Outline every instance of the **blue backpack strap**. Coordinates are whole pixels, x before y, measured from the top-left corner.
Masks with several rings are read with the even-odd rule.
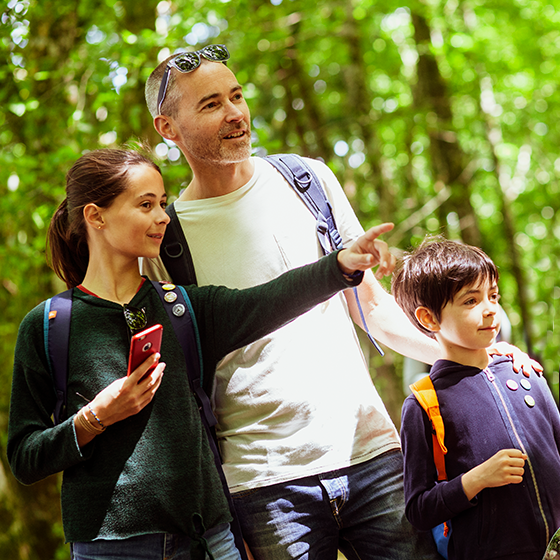
[[[57,295],[46,301],[44,312],[44,345],[48,364],[53,380],[56,397],[56,402],[53,416],[55,426],[65,417],[67,401],[68,361],[68,353],[71,313],[72,307],[72,288]]]
[[[163,283],[151,281],[161,298],[185,357],[188,377],[191,389],[195,394],[202,413],[210,426],[214,426],[217,422],[212,410],[210,401],[203,388],[203,371],[200,338],[192,305],[183,287],[168,283]],[[173,301],[169,302],[164,298],[171,293],[175,294]]]
[[[337,229],[331,206],[317,177],[311,168],[305,163],[301,157],[294,154],[277,154],[268,156],[264,158],[276,168],[297,193],[317,220],[316,226],[318,238],[324,253],[324,255],[343,247],[342,239]]]
[[[183,287],[168,283],[151,281],[159,295],[184,353],[189,381],[191,389],[195,395],[201,415],[201,419],[207,434],[207,438],[214,457],[214,462],[220,477],[233,519],[231,526],[236,545],[240,553],[242,560],[248,560],[238,518],[235,512],[235,508],[223,470],[222,463],[214,427],[217,421],[213,413],[210,401],[202,386],[203,376],[202,354],[199,333],[193,308],[187,293]],[[171,297],[164,297],[170,293],[176,294]]]
[[[316,226],[318,238],[325,255],[332,251],[343,248],[343,241],[337,229],[331,205],[327,198],[319,180],[314,172],[304,161],[301,157],[293,154],[266,155],[265,159],[277,169],[300,197],[317,220]],[[353,287],[353,291],[364,329],[369,339],[381,356],[384,356],[384,352],[372,336],[367,325],[359,298],[357,288]]]

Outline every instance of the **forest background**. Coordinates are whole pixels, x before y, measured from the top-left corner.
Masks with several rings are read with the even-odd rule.
[[[68,559],[69,553],[63,542],[58,496],[60,477],[53,477],[28,488],[15,482],[5,459],[11,372],[17,328],[25,313],[42,300],[64,288],[45,263],[45,232],[52,213],[63,197],[65,172],[83,151],[140,140],[148,140],[162,169],[171,199],[189,182],[190,171],[178,149],[156,135],[143,98],[144,82],[157,63],[177,50],[198,48],[209,43],[226,43],[231,53],[230,68],[237,74],[252,112],[253,144],[257,155],[287,151],[323,159],[337,175],[364,226],[393,220],[396,229],[384,237],[397,254],[419,243],[429,232],[481,246],[500,267],[502,302],[512,324],[512,341],[542,362],[554,393],[558,394],[558,337],[553,328],[559,308],[560,224],[557,215],[560,188],[559,115],[560,8],[551,0],[141,0],[4,0],[0,6],[0,313],[0,557],[10,559]],[[371,375],[397,425],[403,396],[403,358],[387,350],[385,358],[370,352]]]

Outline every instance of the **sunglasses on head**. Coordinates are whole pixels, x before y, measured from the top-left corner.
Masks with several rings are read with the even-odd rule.
[[[176,55],[168,61],[162,79],[159,91],[157,105],[158,116],[161,112],[161,108],[166,96],[170,76],[171,68],[174,68],[183,73],[188,73],[193,71],[201,65],[201,56],[210,61],[215,62],[221,62],[225,64],[230,57],[230,53],[225,45],[209,45],[197,51],[191,52],[183,52]]]

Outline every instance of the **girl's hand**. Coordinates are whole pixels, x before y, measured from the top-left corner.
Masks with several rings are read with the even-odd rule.
[[[375,275],[378,279],[385,275],[391,274],[395,266],[396,260],[394,256],[390,253],[387,244],[383,241],[377,239],[380,235],[393,229],[394,224],[390,223],[386,223],[372,227],[361,236],[349,247],[343,250],[338,253],[338,265],[344,274],[351,274],[358,270],[365,271],[379,264],[379,267]]]
[[[158,353],[150,356],[135,370],[128,376],[116,380],[98,394],[88,405],[105,427],[136,414],[151,402],[161,382],[166,363],[159,363],[160,354]],[[80,447],[92,440],[95,435],[88,432],[84,429],[76,415],[75,424]],[[149,369],[155,366],[155,368],[150,374],[146,375]],[[91,421],[91,413],[86,416]],[[81,410],[78,414],[85,414]]]

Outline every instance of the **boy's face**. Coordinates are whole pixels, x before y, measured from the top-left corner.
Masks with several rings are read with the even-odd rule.
[[[466,365],[476,365],[486,357],[486,348],[492,344],[499,332],[500,326],[500,308],[498,303],[500,298],[497,284],[491,283],[487,278],[478,283],[463,287],[443,309],[441,313],[441,320],[437,321],[430,313],[432,323],[429,329],[433,331],[444,353],[444,358]]]

